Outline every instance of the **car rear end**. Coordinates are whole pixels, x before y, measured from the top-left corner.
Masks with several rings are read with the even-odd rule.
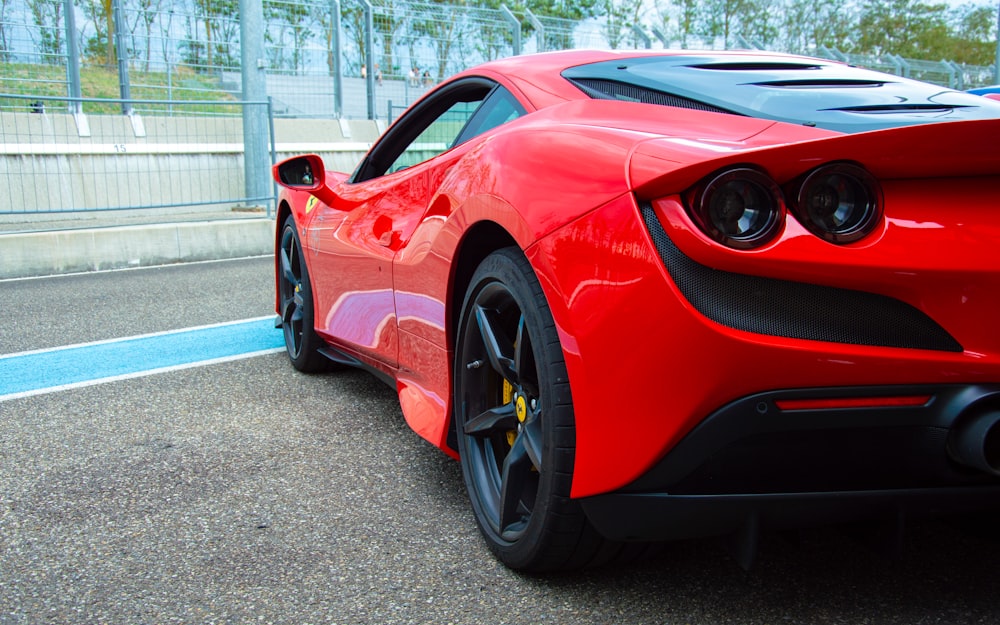
[[[679,136],[676,127],[635,147],[628,167],[634,193],[610,202],[542,240],[531,256],[547,279],[554,315],[563,332],[577,413],[577,456],[573,490],[597,529],[610,538],[632,540],[662,539],[813,524],[872,517],[897,520],[905,516],[994,507],[1000,504],[1000,263],[996,192],[1000,181],[999,110],[973,107],[946,94],[907,109],[860,103],[835,107],[834,122],[809,139],[781,120],[756,137],[737,137],[729,144],[716,137]],[[572,255],[595,263],[567,268],[547,265],[547,257]],[[594,244],[617,239],[610,256],[593,253]],[[802,81],[778,89],[809,88]],[[769,142],[766,135],[794,137]]]

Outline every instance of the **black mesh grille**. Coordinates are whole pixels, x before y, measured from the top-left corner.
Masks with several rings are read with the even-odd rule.
[[[600,79],[575,79],[572,81],[593,97],[598,96],[606,98],[686,108],[703,111],[732,114],[733,112],[701,102],[630,84]]]
[[[726,272],[703,266],[682,254],[669,238],[656,216],[651,205],[645,202],[641,207],[644,220],[656,247],[671,277],[682,293],[698,311],[713,321],[735,329],[772,336],[861,345],[962,352],[963,348],[949,333],[922,312],[906,303],[886,296],[859,291]]]

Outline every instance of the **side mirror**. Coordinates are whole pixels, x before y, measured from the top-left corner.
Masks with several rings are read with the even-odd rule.
[[[321,157],[315,154],[307,154],[287,159],[273,166],[272,175],[277,183],[287,188],[309,192],[321,201],[329,206],[333,206],[337,196],[328,183],[326,171]]]

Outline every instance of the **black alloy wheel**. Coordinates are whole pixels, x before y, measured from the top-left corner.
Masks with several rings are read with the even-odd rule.
[[[465,299],[458,333],[454,376],[456,424],[462,469],[477,523],[491,550],[507,565],[517,570],[538,571],[572,568],[585,563],[592,540],[582,540],[585,534],[593,534],[578,504],[569,498],[575,446],[573,407],[566,367],[556,330],[536,275],[519,249],[508,248],[489,255],[477,269]]]
[[[318,351],[324,343],[315,332],[313,323],[314,317],[311,287],[307,266],[301,251],[300,241],[293,217],[289,216],[284,222],[278,252],[279,257],[278,270],[279,307],[287,352],[291,362],[296,369],[305,372],[315,372],[328,369],[331,362]]]

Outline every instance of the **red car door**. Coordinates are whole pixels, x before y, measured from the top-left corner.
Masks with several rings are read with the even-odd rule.
[[[342,183],[335,189],[341,201],[336,208],[320,205],[318,214],[310,220],[303,238],[305,246],[311,250],[312,281],[314,286],[316,330],[330,343],[392,366],[396,365],[397,351],[396,325],[392,291],[392,218],[382,214],[379,200],[386,192],[381,180],[360,184]]]

